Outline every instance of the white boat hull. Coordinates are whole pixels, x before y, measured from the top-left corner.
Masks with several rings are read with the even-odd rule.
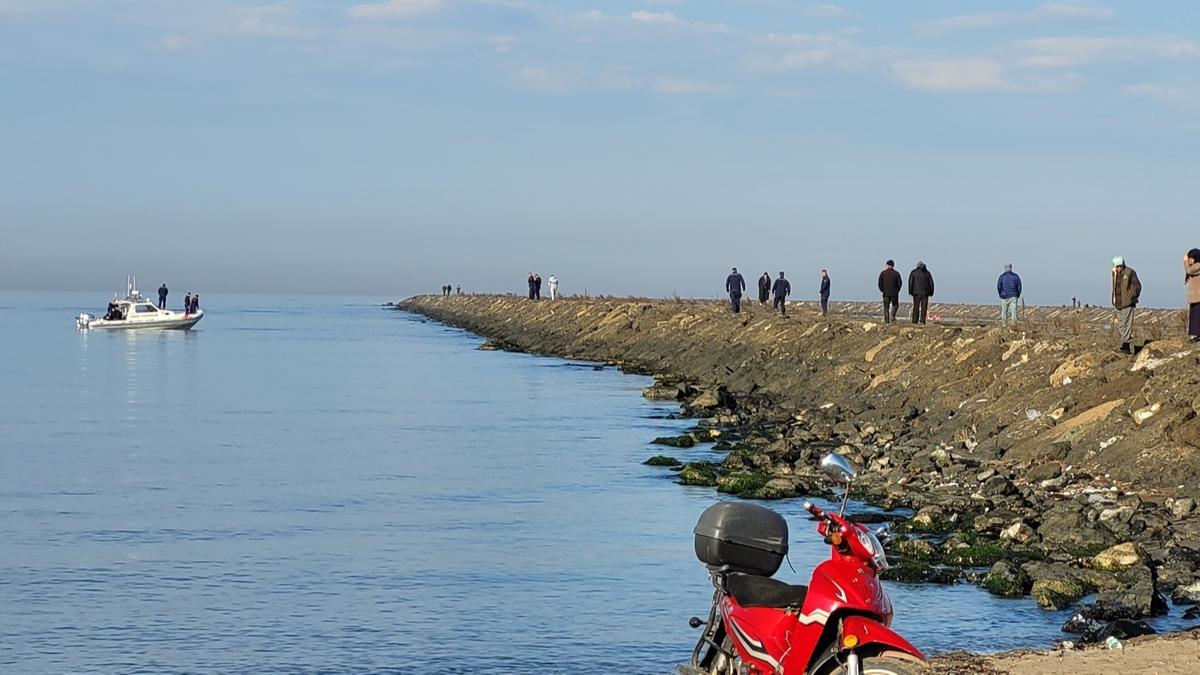
[[[200,310],[195,313],[186,314],[173,312],[161,312],[154,316],[138,317],[122,320],[110,320],[98,318],[88,314],[81,314],[77,319],[77,324],[80,329],[87,330],[107,329],[112,330],[150,329],[161,330],[186,330],[191,328],[204,317],[204,310]]]

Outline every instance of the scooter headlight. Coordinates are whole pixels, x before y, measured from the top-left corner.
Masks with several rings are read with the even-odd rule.
[[[858,532],[858,538],[863,547],[872,552],[872,557],[871,562],[878,572],[882,572],[888,570],[889,566],[884,549],[882,544],[876,535],[868,530],[860,530]]]

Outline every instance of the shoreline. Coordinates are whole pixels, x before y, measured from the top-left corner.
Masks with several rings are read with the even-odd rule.
[[[1179,607],[1200,601],[1200,521],[1194,513],[1200,464],[1192,437],[1181,433],[1195,417],[1190,401],[1200,402],[1200,377],[1188,377],[1200,359],[1191,345],[1175,340],[1153,340],[1136,359],[1113,354],[1106,331],[1094,322],[1033,319],[1017,331],[968,325],[884,325],[853,316],[831,316],[828,322],[800,304],[786,320],[754,306],[734,316],[718,301],[588,300],[530,301],[510,296],[420,296],[391,306],[478,333],[494,348],[611,363],[627,371],[657,376],[646,397],[677,401],[698,426],[680,437],[656,440],[666,446],[717,442],[714,449],[727,451],[723,462],[670,466],[670,447],[663,447],[663,471],[677,470],[680,483],[706,485],[744,498],[785,498],[824,491],[812,460],[831,449],[845,453],[864,470],[855,498],[887,508],[910,508],[915,517],[894,519],[904,535],[888,551],[896,563],[888,579],[950,583],[967,580],[1006,598],[1031,595],[1045,608],[1073,607],[1086,595],[1097,595],[1080,627],[1096,635],[1114,619],[1139,619],[1163,612],[1168,596]],[[1179,311],[1147,312],[1150,324],[1170,325]]]

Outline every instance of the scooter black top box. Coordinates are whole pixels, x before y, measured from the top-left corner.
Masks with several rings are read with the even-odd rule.
[[[770,577],[778,570],[788,550],[788,527],[785,519],[770,509],[741,502],[720,502],[708,508],[700,517],[694,531],[694,545],[696,554],[700,561],[711,567],[728,566],[731,570]]]

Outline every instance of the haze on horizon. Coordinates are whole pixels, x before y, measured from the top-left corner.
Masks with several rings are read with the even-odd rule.
[[[165,280],[175,289],[360,293],[391,299],[455,282],[470,291],[523,292],[526,272],[556,273],[565,292],[716,297],[732,264],[748,277],[786,269],[799,297],[812,297],[822,266],[834,277],[834,299],[875,298],[875,275],[889,256],[905,274],[919,258],[936,274],[939,301],[992,301],[1000,266],[1011,261],[1025,279],[1027,303],[1107,302],[1110,256],[1122,253],[1143,278],[1145,304],[1176,307],[1185,301],[1179,259],[1200,240],[1194,226],[1200,143],[1200,3],[1008,2],[805,3],[782,0],[612,0],[590,6],[545,0],[209,1],[0,0],[0,85],[4,93],[0,179],[0,289],[114,289],[132,271],[149,291]]]

